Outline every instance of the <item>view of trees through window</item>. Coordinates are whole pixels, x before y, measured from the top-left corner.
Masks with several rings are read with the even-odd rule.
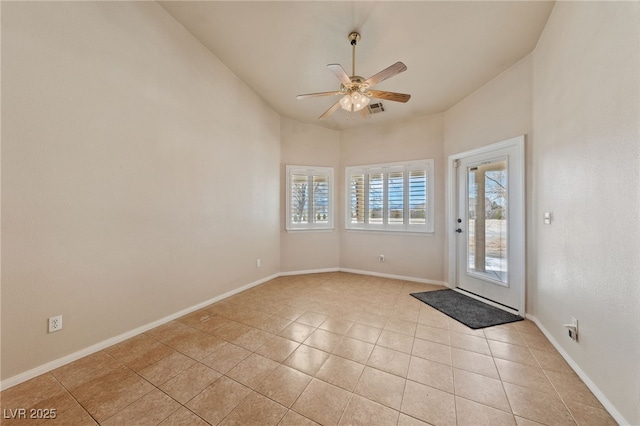
[[[347,167],[345,176],[347,183],[346,189],[347,211],[346,228],[351,229],[369,229],[412,232],[432,232],[431,193],[433,160],[422,160],[403,163],[392,163],[360,167]],[[287,166],[287,181],[286,224],[288,230],[303,229],[332,229],[334,221],[332,185],[333,169],[328,167]]]
[[[288,226],[299,229],[332,227],[331,196],[331,173],[323,168],[322,170],[318,169],[288,169]]]
[[[429,167],[427,163],[415,163],[404,165],[393,165],[368,168],[347,168],[349,207],[347,226],[357,228],[375,227],[390,230],[419,230],[418,226],[426,228],[428,216],[428,173]]]
[[[468,270],[506,283],[507,275],[507,220],[508,216],[507,173],[507,166],[506,161],[468,168],[468,183],[469,187],[468,196],[468,243],[469,251]]]

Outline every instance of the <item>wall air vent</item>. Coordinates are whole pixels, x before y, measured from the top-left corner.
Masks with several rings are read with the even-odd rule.
[[[374,114],[384,112],[385,110],[383,105],[382,102],[379,102],[375,103],[371,103],[368,105],[368,109],[371,114]]]

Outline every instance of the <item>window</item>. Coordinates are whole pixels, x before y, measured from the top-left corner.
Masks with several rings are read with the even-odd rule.
[[[347,209],[346,216],[346,229],[412,232],[433,232],[433,159],[401,163],[392,163],[364,166],[347,167],[345,171]]]
[[[286,217],[286,230],[312,230],[333,229],[333,168],[327,167],[293,166],[286,166],[287,180]]]

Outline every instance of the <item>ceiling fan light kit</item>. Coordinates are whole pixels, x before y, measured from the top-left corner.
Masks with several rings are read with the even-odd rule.
[[[354,112],[359,111],[366,107],[370,102],[370,98],[358,92],[355,92],[350,95],[348,94],[343,97],[340,101],[341,106],[345,110]]]
[[[350,43],[352,47],[352,75],[348,76],[340,64],[332,64],[326,65],[329,69],[338,79],[342,83],[339,91],[313,93],[296,96],[298,100],[314,97],[327,96],[342,95],[342,98],[333,105],[318,118],[323,119],[328,117],[340,107],[346,111],[355,112],[359,111],[364,118],[369,118],[370,113],[367,107],[373,98],[382,99],[405,103],[410,99],[411,95],[407,94],[374,90],[369,90],[369,88],[408,69],[402,62],[398,62],[383,70],[368,79],[355,75],[355,52],[357,44],[361,38],[360,34],[356,32],[351,32],[348,37]]]

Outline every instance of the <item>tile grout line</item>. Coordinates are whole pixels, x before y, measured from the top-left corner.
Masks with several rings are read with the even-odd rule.
[[[340,336],[340,342],[334,346],[332,351],[327,351],[308,345],[311,348],[317,349],[329,354],[329,356],[322,363],[314,374],[310,375],[311,379],[288,407],[261,393],[255,389],[262,383],[269,378],[278,367],[284,365],[285,360],[292,354],[290,354],[282,361],[271,360],[279,364],[275,368],[254,386],[247,386],[228,376],[226,374],[234,368],[228,369],[227,373],[222,373],[207,365],[201,361],[224,347],[228,344],[234,345],[234,343],[219,337],[211,332],[221,327],[217,327],[213,330],[205,330],[197,328],[197,324],[180,322],[178,317],[175,321],[183,326],[217,338],[225,342],[225,345],[219,347],[201,359],[197,359],[156,338],[144,333],[144,334],[160,344],[172,349],[173,352],[136,371],[114,356],[107,352],[101,351],[110,358],[134,373],[146,383],[150,383],[153,389],[158,389],[165,395],[176,401],[179,406],[176,410],[169,414],[167,418],[172,416],[183,407],[189,412],[206,422],[206,420],[185,406],[191,401],[211,386],[221,378],[225,377],[249,389],[250,391],[226,416],[222,418],[222,421],[235,412],[240,405],[255,392],[256,394],[264,397],[278,404],[286,409],[285,413],[278,421],[280,424],[290,410],[308,419],[308,417],[297,411],[292,408],[296,403],[304,392],[308,389],[313,380],[316,379],[322,382],[332,384],[316,376],[332,355],[347,360],[354,361],[343,357],[334,353],[336,348],[345,340],[350,329],[356,324],[361,324],[368,327],[372,327],[367,324],[358,321],[363,320],[362,317],[358,320],[348,320],[353,324],[343,333],[334,333],[328,330],[323,330]],[[342,281],[338,274],[335,278],[332,274],[330,277],[323,280],[315,281],[311,280],[303,282],[301,281],[294,281],[277,283],[273,288],[278,290],[273,292],[276,297],[269,297],[268,303],[275,305],[280,305],[280,311],[287,306],[304,311],[302,315],[306,312],[314,312],[326,317],[318,326],[311,326],[314,330],[300,342],[294,341],[297,345],[295,351],[307,341],[313,333],[317,332],[326,320],[340,315],[346,308],[344,304],[336,302],[329,291],[339,287],[344,292],[346,288],[350,291],[344,296],[348,300],[353,300],[355,292],[370,285],[373,290],[373,297],[371,302],[362,310],[358,311],[357,315],[368,313],[380,315],[376,312],[381,312],[385,320],[379,332],[374,343],[356,338],[350,337],[358,341],[371,344],[373,347],[364,361],[364,365],[355,383],[354,388],[350,391],[350,395],[338,421],[343,420],[348,408],[354,399],[355,390],[362,379],[366,368],[369,368],[383,372],[388,373],[376,367],[369,365],[374,352],[377,347],[384,348],[395,351],[394,347],[381,346],[379,343],[385,330],[391,333],[398,333],[385,328],[392,319],[400,319],[405,320],[406,316],[394,315],[394,312],[402,308],[397,306],[401,300],[401,295],[403,290],[399,291],[394,290],[393,303],[390,304],[384,301],[392,293],[385,291],[384,287],[388,283],[377,280]],[[200,365],[213,370],[221,374],[218,378],[201,390],[184,404],[177,401],[166,392],[159,387],[163,384],[157,385],[153,384],[138,372],[161,361],[175,353],[179,354],[197,363],[177,373],[176,376],[181,374],[196,365]],[[265,296],[264,292],[257,291],[257,289],[265,287],[260,286],[245,291],[232,296],[233,300],[221,301],[202,308],[205,309],[222,302],[226,304],[230,309],[243,312],[238,318],[242,317],[244,321],[249,321],[249,317],[255,318],[250,311],[244,314],[245,311],[250,310],[266,315],[283,319],[289,321],[289,325],[297,321],[270,314],[262,310],[253,308],[251,304]],[[422,311],[420,308],[416,314],[415,320],[411,321],[415,326],[413,332],[410,351],[408,355],[409,361],[404,379],[404,383],[400,405],[398,410],[393,409],[398,412],[397,424],[400,420],[402,413],[408,417],[423,420],[401,412],[407,387],[408,377],[418,332],[418,326],[422,324],[420,320]],[[529,343],[525,340],[525,346],[535,361],[538,369],[542,370],[544,376],[553,388],[556,395],[562,402],[564,407],[570,415],[572,420],[576,423],[576,419],[569,408],[565,400],[561,397],[557,387],[551,380],[549,376],[549,372],[543,369],[538,357],[533,352]],[[453,406],[456,423],[458,423],[457,408],[457,404],[456,399],[458,398],[455,383],[453,359],[453,353],[450,338],[449,340],[449,357],[451,376],[454,381],[453,385],[453,394],[454,402]],[[483,332],[483,336],[477,336],[482,338],[489,348],[489,353],[492,359],[492,365],[496,370],[504,392],[506,397],[505,381],[497,366],[497,360],[492,349],[488,344],[491,339]],[[292,340],[272,332],[241,321],[229,319],[250,328],[236,338],[240,337],[251,330],[259,330],[273,336],[281,337],[287,340]],[[69,391],[51,371],[52,376],[73,399],[92,419],[98,423],[94,416],[89,413],[83,405],[79,402],[74,394]],[[119,410],[106,420],[107,421],[121,411],[126,409],[154,391],[152,390],[138,398]],[[257,351],[265,344],[263,343],[258,348],[250,349],[239,346],[253,354],[257,354]],[[509,405],[510,414],[514,417],[511,401],[507,396],[507,402]],[[450,333],[459,331],[452,331],[450,322],[446,322],[446,330]],[[519,329],[515,329],[520,337],[524,340],[523,332]],[[514,343],[497,340],[496,341],[511,345]],[[513,361],[506,360],[527,367],[528,365]],[[228,319],[223,315],[214,314],[214,316],[219,316],[223,319]],[[482,376],[487,377],[482,374],[469,370],[470,373],[478,374]],[[327,312],[327,308],[331,310],[330,314],[323,313],[318,311]],[[236,364],[236,366],[240,364],[246,360],[246,358]],[[309,302],[302,307],[304,300]],[[477,403],[484,406],[495,408],[481,403]],[[295,293],[302,289],[304,293]],[[467,352],[469,349],[458,348]],[[318,286],[310,289],[307,286]],[[469,352],[478,353],[474,349]],[[380,404],[385,407],[392,408],[384,404]],[[423,324],[432,328],[433,325]],[[524,386],[525,389],[531,390],[531,388]],[[365,397],[364,398],[370,401],[376,402]],[[378,311],[374,311],[378,305]],[[406,335],[403,332],[398,334]],[[440,363],[437,360],[432,362]],[[257,318],[262,318],[258,314]],[[393,346],[393,342],[389,345]],[[301,370],[293,369],[297,371]]]
[[[488,347],[490,352],[493,365],[498,375],[500,381],[501,387],[504,393],[506,399],[509,406],[510,413],[515,423],[517,423],[514,412],[513,407],[508,395],[505,387],[505,383],[502,378],[500,371],[496,363],[496,359],[490,345],[489,344],[488,340],[492,340],[487,338],[486,334],[483,329],[483,333],[487,342]]]
[[[84,412],[92,418],[98,425],[100,424],[97,420],[86,408],[66,386],[53,374],[53,371],[44,374],[50,374],[71,397],[81,408]]]

